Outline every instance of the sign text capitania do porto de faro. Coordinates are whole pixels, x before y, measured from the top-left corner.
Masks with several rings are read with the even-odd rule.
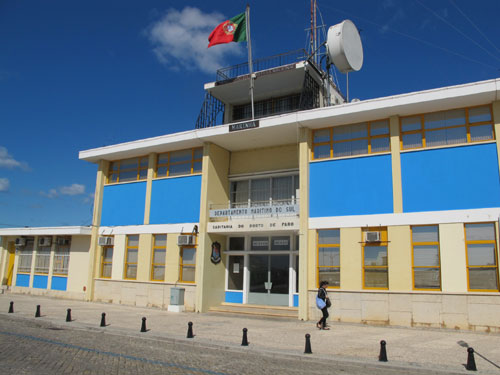
[[[243,232],[261,231],[272,230],[276,231],[287,230],[298,230],[300,226],[300,221],[298,217],[290,217],[286,218],[264,218],[252,220],[235,220],[224,222],[210,222],[207,229],[209,233],[220,232]]]

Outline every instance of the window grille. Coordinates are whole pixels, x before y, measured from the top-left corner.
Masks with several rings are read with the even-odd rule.
[[[49,270],[50,262],[50,255],[51,247],[49,246],[41,246],[43,247],[39,247],[36,253],[35,266],[35,273],[40,274],[48,274]]]
[[[68,239],[67,244],[63,245],[59,245],[56,240],[56,245],[54,254],[53,267],[53,273],[59,275],[68,275],[69,262],[70,256],[70,239]]]
[[[26,241],[26,245],[22,248],[18,248],[19,255],[18,256],[18,262],[19,262],[17,271],[20,273],[31,273],[32,258],[34,245],[34,239],[29,237]]]

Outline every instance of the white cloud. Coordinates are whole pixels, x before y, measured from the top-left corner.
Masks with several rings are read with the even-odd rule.
[[[0,146],[0,167],[8,168],[11,169],[16,168],[20,168],[25,170],[29,170],[27,163],[21,162],[14,159],[8,152],[7,148]]]
[[[64,186],[60,187],[60,193],[63,195],[71,195],[69,196],[84,194],[85,192],[85,186],[80,184],[73,184],[69,186]]]
[[[189,6],[180,11],[173,9],[168,10],[162,18],[148,27],[146,33],[153,46],[153,51],[160,62],[173,70],[187,70],[198,69],[206,73],[214,74],[216,70],[226,65],[224,61],[226,56],[243,54],[243,46],[233,43],[208,48],[208,37],[215,26],[228,18],[219,13],[203,13],[200,9]]]
[[[67,186],[61,186],[57,188],[53,188],[51,189],[47,192],[42,191],[39,193],[43,196],[50,198],[55,198],[61,195],[65,195],[72,196],[85,194],[85,186],[77,183]]]
[[[0,178],[0,192],[5,192],[9,190],[10,185],[10,181],[6,178]]]

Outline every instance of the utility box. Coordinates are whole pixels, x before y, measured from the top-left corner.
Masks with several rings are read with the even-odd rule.
[[[170,305],[179,306],[183,306],[184,304],[184,294],[185,290],[186,289],[182,288],[173,287],[170,291]]]

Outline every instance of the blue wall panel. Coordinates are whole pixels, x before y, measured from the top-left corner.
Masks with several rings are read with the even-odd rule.
[[[293,305],[294,307],[298,307],[299,303],[299,296],[298,294],[294,294],[293,297]]]
[[[393,213],[392,172],[391,155],[379,155],[366,157],[310,163],[310,217],[320,217]]]
[[[28,274],[17,274],[16,279],[16,286],[25,287],[29,287],[30,279],[30,275]]]
[[[153,180],[151,201],[150,220],[150,224],[194,223],[199,221],[200,198],[201,192],[201,175],[155,180]]]
[[[103,193],[103,201],[102,208],[101,225],[105,226],[128,225],[142,225],[144,222],[144,215],[146,191],[146,182],[137,182],[133,183],[129,183],[104,186]]]
[[[66,291],[67,287],[67,277],[55,276],[52,277],[51,285],[51,289],[54,290]]]
[[[48,280],[48,276],[44,275],[34,275],[33,286],[33,288],[45,289],[47,288]]]
[[[483,208],[500,206],[500,189],[499,170],[496,143],[468,146],[401,153],[403,200],[403,212],[409,212]]]
[[[238,292],[226,291],[225,294],[225,302],[232,303],[243,303],[243,292]]]

